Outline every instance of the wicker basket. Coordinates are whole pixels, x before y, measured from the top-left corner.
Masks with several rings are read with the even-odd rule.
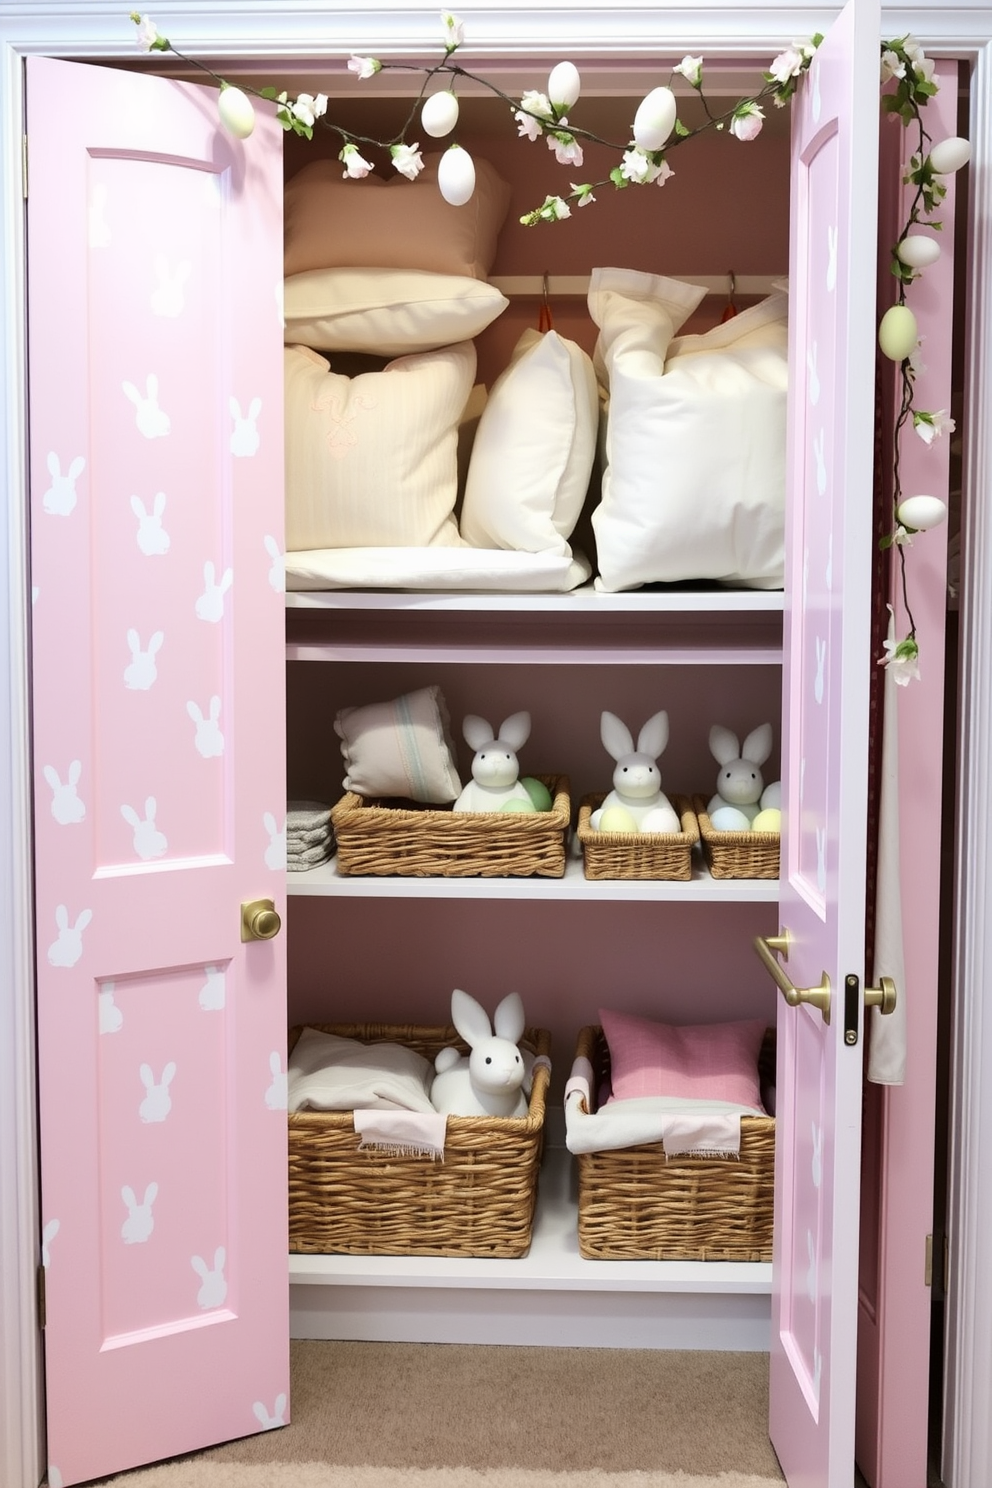
[[[699,840],[699,830],[692,804],[687,796],[673,795],[671,801],[683,825],[680,833],[613,833],[596,831],[589,826],[590,816],[606,799],[602,794],[583,797],[580,806],[578,824],[578,839],[583,852],[585,878],[592,880],[615,879],[646,880],[659,879],[688,881],[692,876],[692,849]]]
[[[530,1244],[537,1191],[549,1070],[541,1065],[534,1072],[528,1115],[519,1118],[447,1117],[444,1161],[360,1149],[351,1112],[301,1111],[288,1116],[290,1252],[516,1258],[526,1254]],[[451,1043],[468,1052],[454,1028],[383,1025],[310,1025],[329,1033],[368,1041],[391,1040],[410,1046],[429,1059]],[[526,1029],[522,1043],[536,1054],[550,1055],[550,1034],[542,1029]],[[289,1047],[291,1051],[303,1028],[290,1029]]]
[[[767,1116],[741,1117],[740,1160],[681,1156],[667,1158],[662,1142],[617,1150],[577,1155],[579,1183],[578,1234],[580,1255],[590,1259],[615,1259],[768,1261],[772,1256],[775,1120]],[[609,1071],[609,1048],[600,1026],[581,1029],[575,1054],[591,1060],[598,1084]],[[774,1030],[768,1030],[761,1053],[760,1068],[774,1078]]]
[[[778,879],[780,871],[780,834],[742,831],[718,831],[713,828],[707,810],[707,797],[694,796],[693,803],[698,821],[704,856],[713,879]]]
[[[571,813],[568,776],[535,776],[550,790],[553,803],[550,811],[529,813],[454,812],[450,809],[413,807],[407,802],[390,802],[347,793],[332,809],[331,817],[337,845],[337,872],[348,876],[375,875],[466,877],[563,877],[565,866],[566,841]]]

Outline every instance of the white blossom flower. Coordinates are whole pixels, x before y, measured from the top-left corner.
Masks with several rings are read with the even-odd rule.
[[[340,152],[338,158],[345,164],[344,179],[360,179],[369,175],[373,168],[372,164],[362,157],[356,145],[352,143],[346,143]]]
[[[451,52],[464,42],[464,23],[459,17],[449,12],[442,12],[441,17],[446,51]]]
[[[753,100],[744,100],[736,107],[729,126],[730,132],[741,141],[750,141],[757,137],[762,128],[764,117],[763,109]]]
[[[893,543],[897,546],[902,547],[912,547],[913,535],[903,524],[898,524],[895,529],[892,538]]]
[[[528,116],[536,116],[538,120],[542,120],[551,123],[555,122],[555,113],[547,95],[535,90],[526,90],[521,97],[520,109]],[[519,111],[516,116],[519,122],[520,116]]]
[[[404,144],[391,145],[390,150],[393,165],[399,173],[411,181],[415,179],[424,168],[424,162],[420,152],[419,142],[412,145]]]
[[[788,82],[791,78],[799,76],[804,69],[807,59],[804,49],[794,44],[774,58],[769,69],[769,75],[772,81],[780,85]]]
[[[533,141],[539,138],[543,132],[543,127],[539,120],[529,114],[518,110],[514,115],[518,128],[518,137],[527,138]]]
[[[656,168],[653,178],[654,183],[661,187],[675,174],[674,170],[668,165],[667,160],[663,159]]]
[[[136,42],[140,50],[147,52],[155,48],[157,43],[161,40],[156,25],[148,15],[142,15],[137,12],[131,12],[130,18],[137,26]]]
[[[326,113],[327,101],[326,95],[321,94],[314,96],[302,92],[293,104],[289,106],[293,116],[306,126],[312,128],[316,118]]]
[[[895,51],[890,49],[882,52],[880,70],[880,82],[882,86],[892,78],[901,79],[905,77],[905,65]]]
[[[886,654],[878,660],[878,664],[884,667],[892,674],[897,685],[906,687],[911,681],[920,679],[919,660],[919,649],[915,638],[911,636],[899,641],[887,639],[882,643]]]
[[[579,166],[583,164],[583,151],[581,146],[574,136],[562,129],[548,132],[547,139],[548,146],[554,153],[559,164]],[[567,124],[567,117],[559,122]]]
[[[373,76],[382,69],[382,63],[378,60],[371,57],[352,55],[349,59],[347,66],[349,71],[357,75],[358,79],[365,80]]]
[[[915,349],[911,352],[906,361],[910,376],[914,379],[926,373],[927,365],[921,360],[924,341],[926,337],[921,335]]]
[[[623,155],[620,167],[621,176],[632,183],[643,184],[653,182],[661,169],[655,164],[646,153],[635,147],[631,147]]]
[[[953,433],[956,427],[955,419],[949,417],[946,409],[933,412],[923,411],[914,411],[913,416],[915,431],[928,447],[936,438],[944,433]]]
[[[576,200],[577,207],[582,207],[595,202],[596,198],[593,193],[593,189],[590,183],[579,184],[571,183],[571,191]]]
[[[681,74],[692,87],[697,89],[701,86],[703,57],[695,57],[687,54],[678,65],[674,66],[673,71]]]
[[[559,196],[547,195],[541,207],[521,216],[519,220],[521,224],[526,226],[535,225],[542,221],[554,222],[571,216],[571,211],[567,203]]]

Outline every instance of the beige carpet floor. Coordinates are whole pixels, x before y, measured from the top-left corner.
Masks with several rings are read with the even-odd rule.
[[[287,1427],[225,1444],[170,1463],[115,1476],[113,1488],[774,1488],[784,1481],[766,1434],[768,1357],[762,1354],[296,1341],[292,1347],[292,1421]]]

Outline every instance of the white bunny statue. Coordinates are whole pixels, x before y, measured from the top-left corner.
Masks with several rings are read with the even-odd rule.
[[[761,809],[761,799],[765,786],[761,768],[770,755],[772,746],[772,726],[767,722],[749,733],[741,746],[737,735],[722,725],[711,726],[709,737],[710,752],[720,765],[715,792],[706,808],[709,815],[725,807],[731,807],[743,813],[750,823]]]
[[[648,719],[641,729],[635,746],[630,730],[615,714],[605,710],[601,716],[601,738],[604,746],[616,763],[613,775],[613,789],[606,795],[601,806],[590,815],[590,827],[599,831],[604,813],[617,809],[617,814],[624,811],[634,824],[624,830],[670,833],[681,832],[681,820],[661,788],[661,776],[657,760],[667,746],[669,734],[668,714],[663,709]]]
[[[527,1115],[530,1072],[533,1066],[533,1058],[517,1046],[525,1028],[524,1009],[518,993],[509,993],[496,1007],[492,1026],[484,1008],[465,991],[454,989],[451,1001],[452,1023],[470,1048],[469,1056],[463,1056],[453,1047],[442,1049],[435,1058],[435,1074],[430,1093],[431,1103],[443,1114],[462,1116],[476,1115],[506,1117]]]
[[[472,780],[467,783],[453,805],[454,812],[493,812],[502,810],[509,801],[520,801],[528,810],[533,804],[527,790],[520,781],[517,753],[529,737],[531,726],[530,712],[522,711],[509,716],[500,726],[498,734],[494,735],[491,724],[477,715],[467,715],[463,721],[463,736],[475,752],[471,767]]]

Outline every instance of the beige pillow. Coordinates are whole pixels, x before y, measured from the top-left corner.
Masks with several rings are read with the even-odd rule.
[[[341,741],[341,751],[346,767],[344,789],[366,797],[395,797],[433,804],[451,803],[462,792],[450,732],[450,720],[444,696],[438,686],[432,685],[387,702],[343,709],[336,714],[334,729]]]
[[[494,285],[470,276],[432,273],[428,271],[346,267],[309,270],[287,278],[284,288],[284,341],[326,350],[379,353],[388,356],[425,351],[474,338],[494,320],[510,303]]]
[[[509,207],[510,188],[488,161],[475,159],[476,187],[470,202],[456,208],[442,198],[437,183],[439,153],[425,156],[425,170],[412,182],[397,174],[390,179],[374,174],[359,180],[345,180],[338,160],[318,160],[304,166],[286,185],[284,204],[284,272],[287,277],[313,269],[351,266],[416,269],[487,279],[495,258],[497,237]]]
[[[458,422],[471,393],[476,366],[475,344],[470,342],[396,359],[383,370],[350,378],[333,373],[333,364],[308,347],[285,348],[286,547],[289,551],[319,548],[460,545],[454,513],[457,492]]]

